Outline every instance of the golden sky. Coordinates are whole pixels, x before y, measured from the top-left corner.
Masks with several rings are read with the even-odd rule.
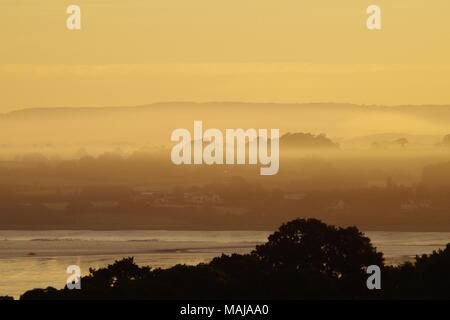
[[[85,0],[2,0],[0,15],[0,113],[26,107],[137,105],[160,101],[207,101],[324,102],[328,101],[373,104],[450,104],[450,0],[341,0]],[[71,4],[80,5],[82,12],[82,31],[66,30],[66,7]],[[382,31],[369,31],[366,27],[366,8],[372,3],[382,8]]]

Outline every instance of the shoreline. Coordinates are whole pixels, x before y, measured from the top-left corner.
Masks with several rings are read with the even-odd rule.
[[[231,227],[207,226],[185,226],[163,225],[145,225],[117,226],[107,225],[103,226],[81,225],[74,226],[72,225],[41,225],[37,226],[31,225],[0,225],[0,231],[85,231],[200,231],[237,231],[250,232],[254,231],[263,232],[271,232],[276,228],[272,226],[257,226],[253,228]],[[405,226],[401,227],[395,226],[366,226],[362,225],[357,227],[363,232],[418,232],[423,233],[446,232],[450,232],[450,226],[437,226],[423,227],[417,230],[417,226]],[[357,226],[355,225],[336,225],[342,227]]]

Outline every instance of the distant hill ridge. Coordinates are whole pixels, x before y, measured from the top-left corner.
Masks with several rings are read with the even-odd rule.
[[[231,102],[161,102],[140,106],[33,108],[17,110],[0,115],[0,125],[1,129],[0,144],[6,148],[38,146],[42,145],[99,148],[109,145],[136,147],[147,145],[167,145],[171,143],[170,138],[171,132],[178,127],[192,130],[194,121],[201,120],[205,128],[217,128],[221,130],[228,128],[279,128],[282,135],[289,133],[309,133],[315,136],[323,133],[336,144],[348,139],[388,133],[404,133],[404,137],[413,142],[417,139],[410,136],[429,136],[425,144],[434,145],[441,141],[444,136],[450,133],[450,105],[385,106],[373,105],[361,105],[346,103],[263,103]],[[288,138],[287,145],[317,144],[318,139],[310,137],[297,135]],[[365,144],[381,139],[363,139]],[[330,145],[329,141],[323,141],[324,145]]]
[[[253,108],[257,107],[262,108],[272,107],[295,108],[331,108],[336,109],[340,108],[364,111],[374,110],[383,111],[445,111],[450,112],[450,105],[396,105],[392,106],[378,105],[365,105],[346,103],[269,103],[247,102],[236,102],[232,101],[218,102],[197,102],[182,101],[178,102],[158,102],[144,105],[132,106],[123,106],[67,107],[37,107],[20,109],[0,114],[1,118],[7,118],[21,116],[29,116],[39,114],[44,114],[54,113],[52,114],[74,113],[78,112],[85,113],[112,112],[141,111],[163,107],[165,108],[176,107],[195,107],[199,108],[206,107],[238,107],[236,108],[247,107]]]

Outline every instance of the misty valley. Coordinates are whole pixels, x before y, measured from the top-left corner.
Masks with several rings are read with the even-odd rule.
[[[260,176],[260,165],[251,160],[250,148],[243,154],[233,154],[248,165],[225,164],[221,165],[177,166],[170,158],[176,144],[186,152],[193,143],[189,160],[196,155],[198,162],[209,144],[200,140],[207,130],[197,130],[184,137],[184,141],[170,141],[173,129],[191,127],[197,114],[202,114],[209,128],[249,128],[270,128],[266,117],[251,117],[257,107],[261,114],[268,114],[275,106],[268,104],[215,103],[211,104],[175,103],[126,108],[47,110],[26,110],[5,115],[0,120],[5,135],[0,138],[0,212],[0,227],[6,229],[22,228],[79,229],[229,229],[271,230],[284,221],[297,217],[315,217],[327,222],[342,225],[356,225],[367,230],[447,230],[450,223],[448,195],[450,191],[450,136],[445,132],[450,119],[450,107],[410,107],[387,108],[350,105],[278,105],[269,123],[280,123],[278,174],[270,176]],[[427,120],[434,129],[424,127],[422,133],[382,133],[403,130],[416,123],[412,116]],[[397,118],[395,127],[379,126],[387,117]],[[235,111],[251,120],[245,127],[240,118],[230,117]],[[182,112],[183,116],[165,124],[161,119]],[[40,128],[32,135],[20,133],[26,128]],[[240,144],[251,139],[243,129]],[[109,123],[120,123],[120,125],[111,127]],[[359,129],[364,122],[364,133]],[[103,119],[110,119],[105,126]]]

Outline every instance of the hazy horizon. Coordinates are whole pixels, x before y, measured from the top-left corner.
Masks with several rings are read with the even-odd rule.
[[[256,0],[210,2],[206,0],[183,1],[177,0],[147,2],[132,0],[122,3],[110,0],[99,1],[79,0],[75,3],[82,9],[82,30],[71,32],[65,28],[67,4],[47,0],[31,3],[25,0],[5,0],[0,18],[5,27],[0,29],[0,84],[4,89],[0,101],[0,113],[25,107],[132,105],[161,101],[275,101],[284,102],[307,101],[349,101],[359,104],[399,105],[404,104],[450,104],[448,85],[450,46],[447,40],[449,1],[436,0],[431,7],[426,0],[376,1],[383,10],[383,29],[372,33],[366,27],[368,1],[351,0],[341,3],[325,0],[313,2],[288,0],[282,3]]]
[[[424,103],[416,104],[378,104],[372,103],[362,104],[350,102],[328,101],[321,101],[313,102],[307,101],[303,102],[295,101],[291,102],[271,101],[241,101],[234,99],[229,100],[208,100],[204,101],[178,100],[157,101],[134,105],[108,105],[96,106],[90,105],[70,106],[69,104],[56,106],[24,106],[11,110],[0,113],[0,115],[6,115],[24,111],[41,110],[66,109],[96,109],[119,108],[134,108],[147,107],[157,105],[182,104],[194,104],[198,105],[205,104],[236,104],[259,105],[290,105],[294,106],[317,105],[344,106],[369,107],[391,108],[404,107],[450,107],[450,102],[437,104]]]

